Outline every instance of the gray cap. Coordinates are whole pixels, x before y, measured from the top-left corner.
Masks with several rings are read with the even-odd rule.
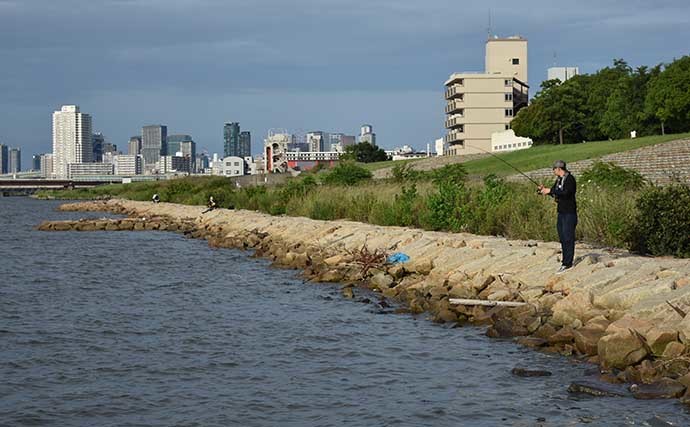
[[[552,169],[560,168],[564,170],[566,170],[566,163],[562,160],[558,160],[554,162],[553,165]]]

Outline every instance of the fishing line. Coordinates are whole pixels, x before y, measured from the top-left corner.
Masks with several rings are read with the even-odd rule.
[[[501,158],[497,155],[481,148],[465,144],[465,146],[479,150],[492,156],[499,160],[518,172],[519,173],[537,186],[538,186],[542,185],[538,183],[519,169],[508,162]]]

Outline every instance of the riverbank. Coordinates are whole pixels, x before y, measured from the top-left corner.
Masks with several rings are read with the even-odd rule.
[[[103,229],[153,229],[183,232],[191,237],[207,239],[213,246],[254,249],[257,255],[271,258],[277,265],[304,270],[305,276],[314,281],[345,283],[342,294],[349,296],[356,292],[355,284],[378,290],[384,297],[398,300],[414,313],[428,312],[436,322],[486,324],[487,334],[494,337],[517,337],[519,343],[545,351],[580,357],[601,366],[605,381],[636,383],[632,393],[637,397],[679,397],[689,403],[690,370],[690,317],[683,316],[690,308],[690,264],[686,260],[634,256],[624,251],[603,250],[579,244],[576,250],[577,264],[569,273],[557,276],[559,244],[547,242],[511,240],[460,233],[444,233],[397,227],[386,227],[347,221],[320,221],[297,217],[272,216],[255,212],[220,209],[202,215],[203,207],[160,203],[111,200],[63,205],[64,210],[103,211],[128,215],[133,219],[101,222]],[[528,303],[520,308],[486,307],[450,304],[452,298],[523,302]],[[47,230],[91,229],[78,222],[50,222],[40,227]],[[401,251],[410,257],[409,263],[384,265],[385,255]]]

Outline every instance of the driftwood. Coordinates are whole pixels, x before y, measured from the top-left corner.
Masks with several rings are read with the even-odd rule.
[[[353,263],[361,266],[361,276],[365,278],[371,269],[382,269],[386,262],[388,255],[386,251],[378,248],[373,251],[369,250],[366,243],[358,250],[346,250],[346,252],[353,257]]]
[[[523,302],[501,301],[482,300],[476,299],[462,299],[450,298],[449,301],[450,304],[464,305],[475,306],[488,306],[493,307],[497,306],[510,307],[517,307],[527,305],[527,303]]]

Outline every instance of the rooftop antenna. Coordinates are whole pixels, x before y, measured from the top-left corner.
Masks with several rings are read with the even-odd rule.
[[[488,12],[488,19],[487,36],[487,40],[490,39],[491,39],[492,27],[492,21],[491,10],[489,7]]]
[[[557,65],[557,53],[555,50],[553,53],[553,66],[556,67]]]

